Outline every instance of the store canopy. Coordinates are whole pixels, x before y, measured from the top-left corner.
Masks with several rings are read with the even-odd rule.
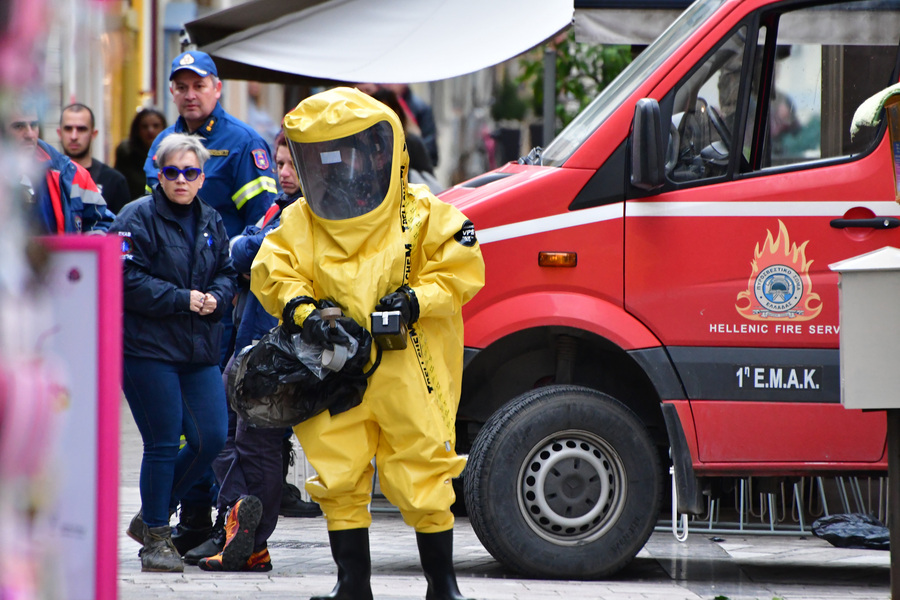
[[[215,58],[220,77],[269,81],[408,83],[442,80],[477,71],[510,59],[542,43],[571,25],[574,11],[573,0],[253,0],[200,18],[184,25],[192,42]]]

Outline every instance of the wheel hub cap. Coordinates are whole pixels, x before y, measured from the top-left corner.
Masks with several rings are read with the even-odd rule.
[[[605,441],[592,434],[568,432],[562,436],[558,435],[535,446],[535,450],[524,464],[520,479],[520,505],[531,527],[543,537],[551,539],[555,542],[578,541],[599,536],[611,524],[622,507],[624,496],[624,469],[620,458]]]

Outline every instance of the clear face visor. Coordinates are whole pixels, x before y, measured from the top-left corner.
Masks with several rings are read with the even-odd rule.
[[[320,142],[300,143],[287,139],[304,195],[310,207],[317,216],[331,220],[343,220],[363,215],[377,208],[386,197],[390,183],[393,152],[393,131],[388,121],[382,121],[361,132],[347,137]]]

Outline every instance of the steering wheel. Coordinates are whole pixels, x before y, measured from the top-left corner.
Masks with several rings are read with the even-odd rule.
[[[697,98],[698,106],[702,106],[704,111],[708,116],[711,124],[719,136],[729,149],[731,148],[731,133],[725,121],[717,109],[707,103],[705,99],[701,98]]]

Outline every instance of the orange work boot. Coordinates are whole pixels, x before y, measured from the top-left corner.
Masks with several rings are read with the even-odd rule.
[[[250,495],[241,497],[230,510],[226,519],[225,530],[225,545],[220,553],[200,560],[197,565],[203,570],[212,571],[240,571],[245,569],[253,552],[255,531],[262,514],[262,503],[257,497]]]
[[[242,571],[259,572],[267,572],[272,570],[272,563],[267,548],[263,548],[262,550],[252,553],[246,563],[238,570]],[[223,557],[221,553],[211,557],[201,559],[198,564],[201,569],[207,571],[227,571],[224,567]]]
[[[262,550],[252,553],[243,570],[255,572],[267,572],[272,570],[273,566],[267,548],[263,548]]]

